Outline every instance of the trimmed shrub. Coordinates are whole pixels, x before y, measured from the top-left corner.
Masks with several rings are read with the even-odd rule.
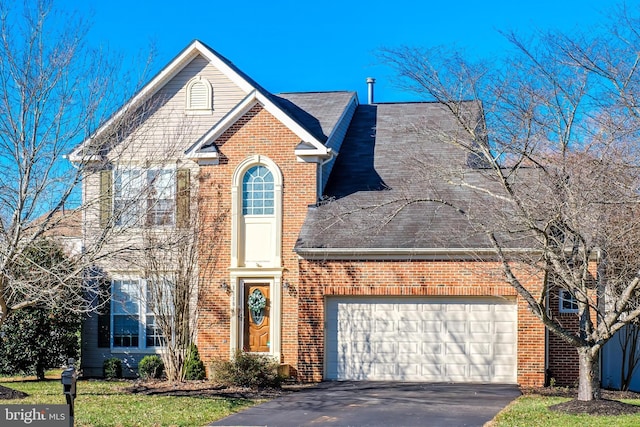
[[[264,355],[248,353],[238,351],[233,360],[218,360],[213,362],[211,368],[213,380],[227,386],[237,386],[257,388],[274,387],[280,387],[283,378],[278,375],[278,363],[268,356]]]
[[[157,379],[161,378],[164,372],[164,364],[161,358],[157,355],[147,355],[139,362],[138,367],[138,373],[141,378],[145,380],[153,379]]]
[[[191,344],[186,361],[184,367],[184,380],[202,380],[206,378],[206,376],[204,364],[200,358],[198,350],[196,344]]]
[[[103,365],[103,375],[105,379],[113,379],[122,378],[122,362],[119,358],[113,357],[108,359],[104,360]]]

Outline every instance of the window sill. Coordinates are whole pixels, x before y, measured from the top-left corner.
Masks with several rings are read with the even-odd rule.
[[[125,354],[157,354],[162,353],[162,348],[158,347],[152,347],[143,349],[139,348],[115,347],[117,348],[111,348],[111,354],[118,354],[120,353]]]

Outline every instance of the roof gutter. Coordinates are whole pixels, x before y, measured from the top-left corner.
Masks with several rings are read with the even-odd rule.
[[[409,259],[426,260],[449,259],[454,258],[458,260],[463,259],[473,260],[491,258],[497,258],[497,251],[492,248],[297,248],[293,250],[302,258],[311,260],[332,259],[384,259],[388,260],[399,259]],[[506,254],[522,254],[526,253],[531,254],[541,252],[538,250],[527,248],[511,248],[501,250]]]

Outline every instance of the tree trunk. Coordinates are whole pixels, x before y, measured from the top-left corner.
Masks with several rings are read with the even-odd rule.
[[[599,362],[599,350],[595,350],[590,347],[578,347],[579,363],[579,371],[578,400],[583,401],[599,400],[601,398],[600,387]]]

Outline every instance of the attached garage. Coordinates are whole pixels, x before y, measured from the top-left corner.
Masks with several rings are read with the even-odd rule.
[[[423,297],[328,297],[325,302],[326,329],[325,340],[325,378],[335,380],[385,380],[408,381],[517,383],[517,307],[515,301],[501,298]]]

